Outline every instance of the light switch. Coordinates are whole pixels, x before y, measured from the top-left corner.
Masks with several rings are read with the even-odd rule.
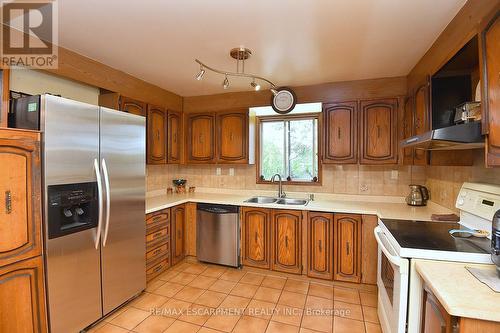
[[[398,170],[391,170],[391,179],[393,180],[397,180],[398,178]]]
[[[234,168],[229,168],[229,176],[234,176]]]
[[[222,174],[221,168],[219,167],[217,167],[216,170],[216,175],[219,176]]]

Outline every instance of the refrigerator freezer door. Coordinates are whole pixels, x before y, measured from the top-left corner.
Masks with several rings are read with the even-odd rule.
[[[117,307],[145,289],[146,285],[145,266],[145,124],[145,118],[101,107],[100,122],[100,157],[106,195],[109,199],[105,213],[103,232],[101,240],[102,282],[103,300],[103,313],[107,314]]]
[[[51,222],[47,215],[47,188],[51,185],[94,182],[97,180],[94,162],[98,158],[99,144],[99,107],[44,94],[42,104],[43,158],[44,186],[44,221],[45,233],[47,288],[51,333],[77,332],[99,319],[102,315],[100,267],[100,250],[95,247],[97,228],[93,228],[61,237],[48,239],[48,226]]]

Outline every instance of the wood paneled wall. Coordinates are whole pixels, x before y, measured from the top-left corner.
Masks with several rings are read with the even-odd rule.
[[[299,103],[318,102],[329,102],[351,100],[376,98],[400,96],[405,96],[407,91],[406,82],[406,77],[396,77],[392,78],[388,78],[348,81],[329,83],[314,85],[293,87]],[[236,108],[245,108],[259,106],[270,106],[271,96],[270,90],[256,92],[252,91],[248,92],[239,92],[200,96],[184,97],[184,112],[215,111]]]
[[[413,89],[422,82],[424,82],[427,75],[432,75],[438,70],[450,59],[472,38],[482,29],[481,25],[484,18],[499,7],[500,0],[468,0],[466,3],[439,36],[430,48],[414,67],[408,75],[408,80],[407,84],[409,90]]]

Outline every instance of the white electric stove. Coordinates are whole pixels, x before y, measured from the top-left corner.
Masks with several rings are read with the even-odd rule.
[[[460,219],[459,223],[384,219],[379,219],[379,224],[375,231],[375,237],[378,243],[378,313],[384,333],[416,333],[420,331],[422,290],[422,283],[412,264],[412,259],[419,259],[479,263],[491,263],[490,238],[469,237],[465,238],[452,236],[449,231],[453,229],[471,229],[491,231],[491,222],[495,213],[500,207],[500,186],[476,183],[464,183],[456,201],[456,206],[460,211]]]

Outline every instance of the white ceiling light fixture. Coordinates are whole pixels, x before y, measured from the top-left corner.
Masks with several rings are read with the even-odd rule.
[[[226,91],[229,87],[229,83],[228,76],[237,77],[243,77],[252,79],[251,86],[255,91],[260,91],[261,85],[255,81],[257,80],[268,83],[270,86],[270,90],[273,95],[271,99],[271,104],[276,113],[285,114],[291,111],[294,107],[296,103],[296,96],[290,88],[282,87],[278,88],[273,82],[263,77],[245,73],[245,60],[249,59],[252,54],[250,49],[242,47],[230,49],[230,56],[236,60],[236,72],[223,71],[206,65],[196,58],[195,60],[200,66],[200,71],[196,77],[197,80],[201,80],[206,70],[208,70],[225,76],[222,86]]]

